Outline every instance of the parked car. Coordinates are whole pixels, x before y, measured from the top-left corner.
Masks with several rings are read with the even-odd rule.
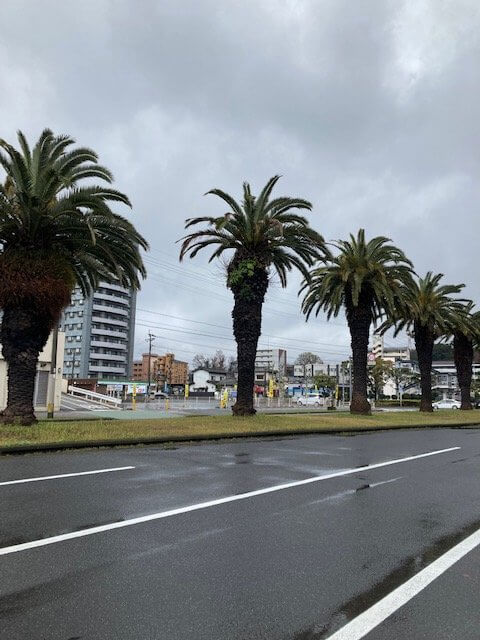
[[[318,393],[309,393],[305,396],[299,396],[297,400],[297,405],[302,406],[320,406],[324,404],[324,398]]]
[[[461,403],[459,401],[452,399],[445,399],[433,403],[432,405],[434,409],[458,409],[461,407]]]
[[[168,398],[168,395],[165,393],[161,391],[157,391],[153,393],[151,393],[151,397],[152,397],[155,399],[159,400]]]

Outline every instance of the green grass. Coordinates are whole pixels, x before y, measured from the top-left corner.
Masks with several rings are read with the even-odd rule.
[[[196,416],[181,418],[130,420],[47,421],[41,421],[35,427],[5,426],[0,427],[0,447],[6,448],[21,445],[41,445],[77,442],[95,444],[113,440],[136,441],[146,438],[207,437],[221,437],[234,435],[265,434],[281,432],[287,434],[309,430],[328,433],[340,430],[357,431],[376,429],[454,426],[480,424],[480,412],[473,411],[467,412],[446,410],[428,414],[421,414],[417,412],[402,412],[376,413],[371,416],[351,416],[345,413],[331,414],[291,414],[275,415],[259,414],[250,418],[234,418],[230,416]]]

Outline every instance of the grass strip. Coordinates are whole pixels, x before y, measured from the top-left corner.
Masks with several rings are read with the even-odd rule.
[[[0,451],[4,452],[23,447],[28,450],[82,446],[91,446],[208,439],[249,436],[284,435],[319,433],[357,432],[388,429],[432,427],[455,427],[480,425],[480,413],[446,410],[428,414],[413,412],[400,412],[378,413],[368,416],[352,416],[348,414],[290,414],[277,415],[260,414],[247,418],[235,418],[229,415],[221,416],[192,416],[181,418],[130,420],[79,420],[66,422],[58,421],[42,421],[33,427],[11,426],[0,426]]]

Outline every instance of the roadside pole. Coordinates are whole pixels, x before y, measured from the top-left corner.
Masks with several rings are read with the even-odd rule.
[[[146,398],[145,402],[148,403],[149,401],[149,397],[151,381],[151,364],[152,348],[152,344],[156,336],[149,331],[148,336],[145,340],[149,343],[148,360],[148,378],[146,394]]]
[[[349,404],[351,404],[352,400],[352,389],[353,385],[352,374],[352,359],[350,356],[349,361]]]
[[[51,364],[50,371],[50,377],[48,387],[47,417],[50,419],[54,417],[55,387],[56,389],[56,372],[57,366],[56,359],[57,361],[58,340],[58,324],[57,322],[52,338]]]

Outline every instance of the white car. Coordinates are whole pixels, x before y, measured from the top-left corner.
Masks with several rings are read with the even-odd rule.
[[[168,398],[168,395],[165,393],[161,391],[157,391],[153,393],[151,391],[151,397],[152,397],[157,400],[166,399]]]
[[[462,404],[458,401],[453,399],[445,399],[433,403],[432,405],[434,409],[460,409],[461,405]]]
[[[318,393],[309,393],[305,396],[299,396],[297,400],[297,405],[302,406],[320,406],[324,404],[324,398]]]

